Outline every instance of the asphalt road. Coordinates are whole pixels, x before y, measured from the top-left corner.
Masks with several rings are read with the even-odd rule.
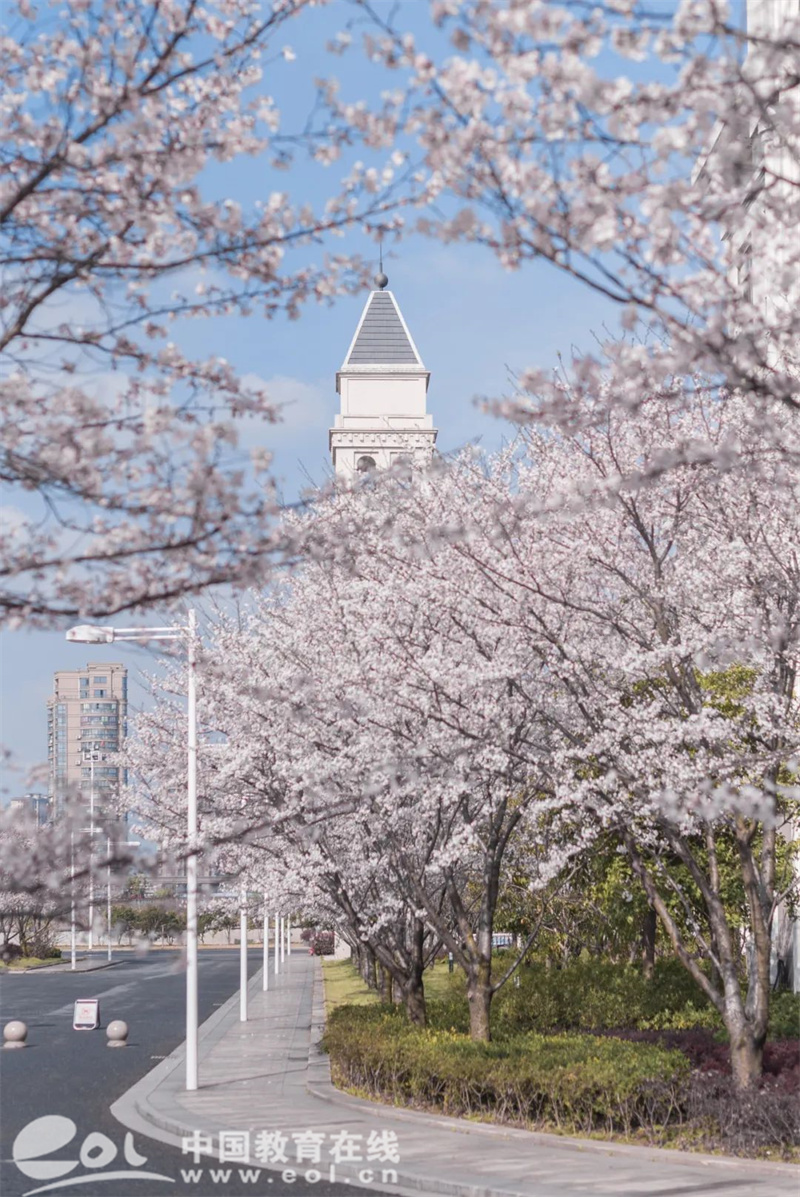
[[[123,962],[107,970],[84,973],[39,972],[0,976],[0,1012],[3,1024],[18,1017],[28,1024],[28,1045],[24,1050],[0,1052],[0,1192],[3,1197],[17,1197],[46,1191],[60,1197],[95,1194],[99,1197],[160,1197],[167,1194],[203,1197],[237,1197],[242,1193],[273,1197],[341,1197],[345,1194],[368,1194],[367,1188],[319,1182],[307,1183],[300,1172],[294,1182],[285,1183],[278,1172],[261,1170],[257,1179],[242,1177],[235,1166],[218,1166],[215,1177],[204,1159],[201,1177],[183,1177],[182,1172],[193,1168],[192,1158],[163,1143],[134,1135],[133,1148],[147,1163],[124,1161],[125,1128],[110,1115],[109,1106],[184,1040],[185,978],[178,951],[158,950],[141,959],[127,954]],[[82,1148],[86,1155],[79,1173],[92,1177],[78,1185],[25,1176],[13,1161],[11,1149],[19,1132],[29,1123],[48,1114],[70,1118],[77,1128],[73,1140],[52,1153],[50,1159],[76,1159],[89,1135],[100,1133],[117,1145],[117,1159],[105,1164],[98,1162],[112,1150],[97,1139]],[[239,988],[239,950],[213,949],[199,953],[200,1022],[204,1021]],[[126,1021],[131,1029],[127,1049],[109,1050],[104,1030],[74,1031],[71,1026],[74,1000],[98,996],[102,1028],[115,1017]],[[137,1178],[111,1179],[108,1172],[127,1169],[158,1173],[169,1179]],[[261,949],[249,953],[250,976],[261,966]]]

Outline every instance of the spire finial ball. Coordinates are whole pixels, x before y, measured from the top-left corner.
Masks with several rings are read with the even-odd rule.
[[[377,289],[382,290],[386,288],[389,282],[388,277],[382,270],[374,277],[374,282]]]

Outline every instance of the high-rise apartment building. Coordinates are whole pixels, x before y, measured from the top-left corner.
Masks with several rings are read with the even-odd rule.
[[[54,694],[48,701],[48,758],[50,769],[50,788],[54,813],[60,811],[67,795],[81,793],[88,804],[92,785],[98,809],[115,797],[124,778],[118,766],[110,762],[121,747],[126,732],[127,710],[127,669],[120,663],[89,663],[85,668],[57,671],[54,676]]]

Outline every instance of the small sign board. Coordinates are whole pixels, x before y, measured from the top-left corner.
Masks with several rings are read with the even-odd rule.
[[[100,1022],[99,998],[75,1000],[73,1020],[73,1029],[80,1030],[87,1030],[99,1028]]]

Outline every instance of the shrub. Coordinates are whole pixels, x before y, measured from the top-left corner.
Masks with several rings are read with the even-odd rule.
[[[547,968],[537,961],[518,969],[519,985],[510,980],[495,996],[492,1008],[492,1030],[497,1039],[530,1031],[575,1031],[598,1032],[619,1028],[626,1029],[670,1031],[702,1030],[724,1036],[724,1026],[718,1013],[678,960],[657,961],[653,981],[647,981],[639,967],[606,961],[576,959],[561,967]],[[463,976],[454,973],[446,1000],[430,1003],[429,1015],[432,1025],[462,1031],[468,1029],[468,1013]],[[800,1030],[800,996],[783,991],[771,995],[769,1035],[774,1039],[797,1037]]]
[[[587,1035],[544,1036],[531,1032],[508,1041],[488,1044],[475,1043],[453,1031],[422,1030],[409,1025],[401,1015],[382,1007],[339,1007],[331,1016],[324,1040],[335,1082],[404,1104],[437,1108],[448,1114],[481,1116],[500,1121],[554,1127],[576,1133],[644,1130],[654,1140],[663,1126],[681,1115],[681,1103],[690,1068],[683,1054],[650,1044],[624,1042]]]
[[[27,937],[23,944],[24,955],[42,960],[52,958],[57,950],[55,942],[56,931],[54,926],[48,922],[41,922],[31,928]]]
[[[728,1043],[701,1029],[657,1031],[616,1029],[604,1033],[611,1037],[628,1041],[655,1043],[663,1047],[682,1051],[696,1072],[730,1076],[731,1071],[730,1051]],[[782,1090],[800,1092],[800,1044],[797,1040],[770,1041],[764,1047],[762,1086],[767,1086],[778,1078]]]
[[[700,1071],[692,1076],[687,1092],[687,1113],[698,1137],[698,1145],[712,1150],[721,1147],[735,1154],[746,1155],[762,1154],[767,1151],[789,1155],[800,1142],[800,1104],[797,1099],[797,1092],[789,1090],[773,1077],[765,1076],[759,1088],[743,1093],[735,1089],[730,1076]]]
[[[770,1008],[769,1029],[770,1035],[776,1039],[797,1039],[800,1035],[800,994],[796,994],[786,991],[779,991],[770,995]]]
[[[331,1014],[323,1043],[330,1054],[334,1082],[398,1104],[434,1108],[450,1114],[575,1133],[633,1134],[653,1144],[669,1144],[748,1155],[769,1153],[795,1159],[800,1140],[800,1046],[795,1041],[766,1044],[763,1076],[759,1089],[745,1096],[733,1088],[727,1046],[705,1030],[636,1030],[607,1032],[600,1036],[577,1033],[550,1035],[527,1032],[488,1044],[474,1043],[463,1033],[449,1029],[411,1027],[401,1010],[384,1006],[340,1006]],[[437,1017],[451,1005],[447,1001],[435,1004]]]
[[[576,959],[559,968],[546,968],[538,962],[520,969],[520,985],[508,984],[498,993],[494,1015],[498,1032],[516,1033],[533,1029],[543,1031],[552,1029],[598,1031],[615,1027],[668,1028],[682,1029],[699,1026],[715,1029],[721,1026],[719,1017],[702,992],[677,961],[658,961],[652,982],[648,981],[639,967],[606,961]]]
[[[466,996],[462,993],[457,995],[453,994],[441,999],[426,1000],[426,1004],[428,1024],[434,1028],[465,1034],[469,1033],[470,1025],[469,1010]],[[497,1021],[493,1019],[493,1029]]]
[[[335,950],[335,939],[333,931],[317,931],[311,940],[310,945],[311,954],[319,956],[326,955],[333,955]]]

